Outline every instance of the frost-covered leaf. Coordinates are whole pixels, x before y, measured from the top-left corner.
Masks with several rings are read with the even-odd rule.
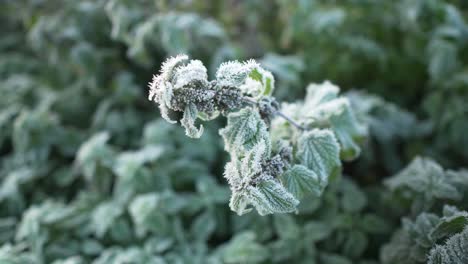
[[[226,150],[231,153],[242,156],[247,151],[248,151],[261,141],[264,141],[269,152],[270,144],[269,136],[265,122],[261,118],[258,112],[250,108],[246,108],[228,115],[228,119],[227,126],[220,130],[220,135],[223,137]]]
[[[210,237],[215,230],[217,226],[217,224],[215,216],[212,212],[208,211],[207,211],[196,217],[196,218],[191,226],[191,233],[196,240],[205,241]]]
[[[367,198],[363,190],[360,189],[357,184],[352,181],[348,178],[342,178],[339,188],[342,194],[340,200],[340,204],[344,211],[351,212],[358,212],[362,210],[366,206],[367,202]]]
[[[264,215],[276,213],[288,213],[296,211],[296,207],[299,203],[299,201],[283,187],[280,183],[272,179],[261,182],[256,186],[249,186],[246,191],[246,195],[252,204],[257,210],[260,215]]]
[[[160,196],[158,194],[148,193],[150,194],[145,194],[135,197],[129,206],[129,212],[135,225],[136,229],[136,233],[139,237],[143,237],[148,231],[155,232],[164,233],[168,226],[168,220],[165,215],[161,212],[160,203],[162,203]]]
[[[232,194],[230,202],[231,209],[241,215],[250,211],[247,207],[250,204],[254,206],[260,215],[276,213],[285,213],[295,211],[299,201],[281,185],[281,183],[270,175],[264,173],[262,164],[264,164],[269,155],[265,143],[262,141],[246,153],[245,157],[240,160],[234,160],[226,165],[225,176],[231,188]]]
[[[462,196],[461,194],[450,181],[442,167],[440,165],[428,158],[417,157],[404,169],[398,174],[393,176],[385,181],[386,186],[395,192],[405,193],[405,197],[409,195],[414,199],[423,199],[426,206],[430,206],[430,203],[438,199],[442,199],[459,200]]]
[[[83,143],[78,151],[76,160],[78,164],[83,170],[84,175],[89,179],[94,178],[96,170],[100,163],[110,166],[112,161],[113,156],[113,152],[111,148],[107,145],[107,141],[109,140],[110,136],[107,132],[100,132],[89,139],[84,143]]]
[[[430,235],[433,240],[437,241],[441,239],[446,238],[462,231],[466,227],[468,227],[468,212],[462,212],[458,211],[450,215],[442,217],[436,227],[431,231]]]
[[[333,230],[333,227],[327,223],[315,221],[308,221],[303,227],[304,231],[303,232],[307,234],[309,234],[304,238],[306,242],[307,241],[313,242],[320,241],[325,239],[330,235]]]
[[[329,264],[351,264],[352,262],[350,260],[343,256],[341,256],[337,254],[327,254],[325,253],[320,255],[320,262],[318,263]]]
[[[260,215],[264,215],[274,213],[285,213],[295,211],[299,201],[283,187],[279,181],[275,179],[270,175],[262,175],[262,164],[266,157],[266,150],[265,143],[262,143],[250,150],[241,161],[232,161],[226,165],[225,175],[231,187],[232,194],[230,202],[230,206],[232,210],[241,215],[250,211],[247,207],[250,204],[254,206]]]
[[[10,244],[3,244],[0,248],[0,263],[11,264],[23,264],[34,263],[35,259],[33,254],[26,252],[22,252],[24,248],[20,245],[21,246],[14,246]]]
[[[256,238],[254,233],[248,232],[244,232],[236,235],[223,249],[223,261],[226,263],[261,263],[268,258],[268,253],[267,249],[260,244],[255,241]]]
[[[84,259],[78,256],[74,256],[63,260],[58,260],[52,263],[53,264],[85,264]]]
[[[198,128],[195,127],[195,122],[197,117],[198,111],[195,105],[191,103],[187,105],[185,109],[183,114],[183,118],[180,120],[181,124],[186,130],[186,135],[189,137],[194,138],[200,138],[203,132],[203,127],[202,125]]]
[[[295,165],[284,173],[281,177],[283,183],[287,190],[292,194],[298,199],[300,199],[307,194],[312,193],[317,196],[321,194],[326,183],[322,182],[321,181],[318,175],[313,172],[313,171],[302,165]]]
[[[197,60],[192,60],[186,65],[177,67],[174,74],[172,81],[173,83],[174,89],[182,89],[188,85],[193,84],[206,85],[208,81],[207,69],[206,68],[201,61]]]
[[[390,243],[384,246],[382,251],[381,258],[385,264],[395,263],[397,261],[404,263],[425,263],[427,260],[430,263],[465,263],[463,262],[457,262],[457,257],[465,257],[464,248],[465,244],[458,244],[459,241],[455,241],[462,237],[468,225],[466,220],[467,212],[463,212],[459,211],[455,208],[446,206],[444,210],[445,217],[440,217],[430,213],[423,213],[417,216],[414,221],[404,217],[402,224],[402,228],[395,233]],[[439,262],[444,258],[447,262]],[[450,244],[452,239],[455,244]]]
[[[273,224],[276,232],[278,236],[282,239],[290,239],[294,240],[299,238],[301,230],[299,225],[296,221],[292,215],[286,214],[278,214],[273,216]]]
[[[115,247],[111,247],[102,253],[92,264],[104,264],[113,263],[117,264],[132,263],[138,263],[159,264],[164,264],[166,263],[163,258],[149,254],[140,248],[136,247],[125,248]]]
[[[442,245],[438,245],[430,251],[428,259],[428,264],[443,264],[468,263],[468,226],[462,232],[451,237]]]
[[[242,85],[253,70],[259,67],[258,63],[253,60],[250,60],[246,62],[233,61],[222,63],[219,67],[216,73],[216,79],[219,85],[223,87],[238,87]]]
[[[341,166],[341,162],[339,158],[340,147],[332,131],[328,130],[323,130],[316,129],[302,133],[297,144],[297,151],[295,155],[297,160],[303,165],[313,171],[318,176],[320,185],[323,187],[327,184],[329,178],[333,178],[340,172]]]
[[[343,246],[343,254],[351,258],[356,258],[361,256],[367,247],[369,242],[368,241],[367,236],[361,231],[351,231],[345,242]]]
[[[303,109],[300,110],[303,114],[304,121],[313,126],[323,126],[330,127],[333,131],[341,146],[341,158],[347,160],[355,159],[359,155],[360,151],[359,143],[367,135],[367,129],[361,124],[357,120],[347,98],[342,97],[338,97],[339,88],[327,81],[321,84],[310,84],[307,88],[307,93]]]
[[[140,168],[146,163],[153,162],[158,159],[162,156],[165,150],[163,147],[151,145],[149,145],[137,151],[128,151],[120,153],[116,158],[113,168],[116,175],[124,179],[129,179],[133,178]]]
[[[98,207],[96,207],[91,216],[91,221],[92,227],[97,237],[103,237],[115,222],[119,216],[121,216],[124,211],[121,205],[113,201],[102,202]]]
[[[275,81],[273,75],[269,72],[260,67],[256,67],[258,68],[253,69],[246,80],[245,84],[241,85],[240,88],[244,94],[251,96],[255,98],[258,98],[262,96],[271,96],[274,90],[275,85]]]
[[[173,76],[175,71],[179,65],[188,60],[188,56],[184,55],[177,55],[179,56],[172,57],[168,59],[163,63],[161,67],[161,71],[159,75],[154,75],[152,81],[149,85],[149,92],[148,99],[154,101],[159,104],[159,108],[162,116],[165,120],[171,123],[177,123],[169,117],[169,112],[171,108],[171,102],[173,94],[173,85],[169,82]]]

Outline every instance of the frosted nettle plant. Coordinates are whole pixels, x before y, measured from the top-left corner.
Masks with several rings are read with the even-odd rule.
[[[358,123],[347,99],[338,96],[339,88],[329,82],[318,84],[311,84],[307,89],[307,96],[302,102],[281,105],[271,96],[274,89],[274,79],[271,73],[261,68],[259,64],[253,60],[245,62],[232,61],[221,64],[217,71],[215,80],[209,81],[206,68],[200,60],[189,60],[187,55],[180,55],[168,59],[162,66],[160,74],[154,76],[149,86],[149,98],[158,104],[163,118],[172,123],[177,123],[171,117],[172,112],[182,112],[180,122],[189,137],[198,138],[203,134],[203,126],[196,127],[195,122],[198,118],[205,121],[214,119],[221,114],[227,117],[227,126],[219,131],[224,141],[226,151],[230,154],[231,160],[225,167],[225,176],[232,192],[230,203],[231,209],[240,215],[251,211],[254,206],[259,214],[285,213],[297,211],[299,200],[306,195],[320,195],[331,177],[338,175],[341,169],[341,159],[348,160],[356,158],[360,153],[359,143],[366,134],[366,128]]]

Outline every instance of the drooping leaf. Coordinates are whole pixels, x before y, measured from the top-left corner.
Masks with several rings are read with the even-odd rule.
[[[191,103],[187,105],[185,109],[183,114],[183,118],[181,120],[181,124],[186,130],[186,135],[192,138],[200,138],[203,133],[203,128],[202,124],[199,128],[196,128],[194,124],[197,117],[198,111],[195,105]]]

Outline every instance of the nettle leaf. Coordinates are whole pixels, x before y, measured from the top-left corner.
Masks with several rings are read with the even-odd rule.
[[[262,175],[262,165],[269,154],[269,150],[266,149],[266,144],[262,141],[247,153],[243,159],[232,161],[226,165],[225,175],[231,187],[232,193],[230,204],[231,209],[240,215],[247,213],[252,209],[246,208],[250,203],[255,207],[260,215],[264,215],[274,213],[285,213],[295,211],[299,201],[282,186],[280,182],[269,175]]]
[[[341,162],[339,158],[340,147],[332,131],[326,130],[315,129],[313,130],[304,132],[299,138],[297,144],[296,159],[303,165],[312,170],[319,178],[319,182],[321,186],[325,186],[328,182],[328,179],[337,175],[341,169]]]
[[[331,116],[330,120],[331,126],[336,136],[342,147],[340,156],[344,160],[353,160],[358,157],[361,151],[359,144],[364,138],[367,132],[365,127],[358,123],[348,103],[345,105],[342,113],[338,115]]]
[[[429,254],[428,260],[428,264],[441,264],[468,263],[468,226],[462,232],[451,237],[442,245],[438,245],[431,250]]]
[[[215,216],[212,212],[208,211],[205,211],[205,212],[196,217],[196,218],[193,222],[190,229],[190,233],[193,235],[194,239],[201,241],[207,241],[211,235],[215,230],[217,226],[217,224]]]
[[[298,199],[300,199],[309,193],[312,193],[317,196],[321,194],[326,184],[323,183],[317,174],[313,171],[302,165],[295,165],[287,171],[281,176],[282,182],[288,191],[292,194]]]
[[[255,98],[258,98],[262,96],[269,96],[273,93],[274,89],[274,78],[271,72],[265,70],[262,68],[258,67],[253,69],[246,80],[245,84],[240,86],[240,88],[244,94],[251,96]]]
[[[256,237],[253,232],[245,232],[236,235],[223,249],[223,253],[222,254],[224,263],[261,263],[267,259],[269,254],[267,249],[260,244],[255,241]]]
[[[76,159],[77,164],[82,168],[84,176],[88,179],[92,179],[99,164],[103,164],[109,166],[113,163],[113,152],[111,148],[107,144],[108,139],[109,141],[110,135],[106,132],[101,132],[94,135],[84,143],[83,143],[78,151]]]
[[[196,118],[197,120],[198,111],[196,107],[193,103],[191,103],[186,106],[183,114],[183,118],[180,120],[181,124],[185,129],[185,132],[188,137],[195,138],[200,138],[203,133],[204,128],[201,124],[199,128],[196,128],[194,124],[195,124]]]
[[[238,191],[232,193],[229,204],[230,209],[235,212],[239,215],[243,215],[252,211],[252,208],[248,208],[247,206],[248,206],[250,202],[247,197],[245,193],[242,191]]]
[[[465,250],[468,243],[455,245],[453,244],[449,245],[452,239],[457,240],[462,233],[468,228],[468,213],[464,211],[460,211],[456,208],[451,206],[444,206],[444,217],[439,217],[431,213],[422,213],[418,215],[414,221],[404,217],[402,224],[402,229],[396,232],[390,243],[383,247],[382,262],[391,264],[405,260],[405,263],[422,263],[428,261],[431,263],[466,263],[464,262],[458,262],[458,257],[467,257]],[[450,254],[457,253],[453,255]]]
[[[354,258],[361,256],[366,249],[368,244],[368,240],[366,235],[363,232],[354,230],[349,233],[349,235],[344,243],[343,247],[343,251],[344,255]]]
[[[91,226],[95,233],[97,237],[102,238],[116,221],[118,217],[119,217],[123,214],[124,210],[121,205],[113,201],[106,201],[97,206],[94,210],[91,215]]]
[[[220,87],[238,87],[244,95],[247,95],[255,98],[259,98],[263,96],[270,96],[274,89],[274,78],[272,74],[259,66],[259,64],[253,60],[250,60],[245,62],[232,61],[221,64],[216,73],[216,79]]]
[[[135,197],[129,206],[129,212],[131,216],[136,228],[136,232],[137,236],[142,237],[149,231],[156,232],[164,232],[167,228],[169,223],[167,218],[164,213],[162,213],[160,208],[161,198],[158,194],[150,193],[149,194],[145,194]]]
[[[343,210],[347,212],[359,212],[366,206],[367,202],[367,198],[364,192],[352,181],[348,178],[341,179],[339,188],[342,194],[341,196],[340,203]]]
[[[158,103],[159,101],[159,107],[161,115],[167,122],[172,123],[177,123],[169,117],[171,106],[171,102],[173,94],[173,86],[170,81],[179,65],[188,60],[188,56],[184,55],[178,55],[170,58],[163,63],[161,67],[161,71],[159,75],[154,75],[152,81],[149,85],[149,90],[148,99]]]
[[[216,79],[219,85],[225,87],[238,87],[242,85],[253,70],[259,67],[259,66],[254,60],[250,60],[246,62],[233,61],[222,63],[219,67],[216,73]]]
[[[84,264],[85,262],[83,258],[77,256],[75,257],[70,257],[63,260],[58,260],[53,262],[52,264]]]
[[[462,211],[458,211],[458,209],[454,208],[455,211],[450,213],[450,215],[442,217],[436,227],[431,231],[430,236],[434,241],[437,241],[453,235],[462,231],[466,227],[468,226],[468,212]],[[448,206],[444,206],[444,211],[448,210]]]
[[[224,175],[231,187],[232,193],[230,201],[230,209],[241,215],[251,211],[251,208],[246,208],[250,202],[246,194],[246,189],[252,182],[254,177],[260,174],[262,169],[261,165],[267,156],[266,151],[265,143],[262,141],[252,149],[246,153],[245,157],[240,160],[233,160],[226,165],[225,171]]]
[[[262,170],[262,163],[269,155],[266,149],[266,145],[263,140],[253,148],[245,154],[245,156],[240,160],[235,159],[230,162],[226,164],[224,176],[228,181],[229,185],[235,189],[241,189],[245,187],[250,184],[254,177],[260,174]]]
[[[430,203],[437,199],[443,199],[458,200],[463,196],[452,183],[441,166],[432,160],[427,158],[417,157],[404,169],[399,173],[386,180],[385,185],[392,191],[400,193],[405,193],[406,196],[410,195],[412,199],[419,197],[426,201],[425,205],[430,206]]]
[[[267,180],[260,183],[255,187],[251,186],[248,187],[246,196],[248,197],[250,201],[255,207],[260,215],[264,215],[276,213],[288,213],[296,211],[296,207],[300,202],[277,181],[271,178],[271,180]]]
[[[331,83],[327,81],[321,84],[310,84],[307,88],[307,93],[304,105],[301,110],[305,122],[314,127],[330,127],[335,134],[341,146],[341,158],[345,160],[351,160],[356,158],[360,153],[360,148],[358,144],[363,140],[367,133],[367,128],[358,122],[347,98],[343,97],[338,97],[339,88]]]
[[[223,137],[226,151],[242,156],[245,152],[251,150],[259,141],[264,141],[269,152],[270,147],[270,139],[265,122],[261,118],[258,112],[250,108],[246,108],[237,112],[231,113],[228,116],[227,126],[219,131],[220,135]]]
[[[3,244],[0,248],[0,263],[11,264],[21,264],[34,263],[37,259],[32,252],[22,252],[24,249],[24,245],[19,245]]]
[[[152,145],[148,145],[139,150],[135,151],[128,151],[120,153],[117,157],[113,167],[113,170],[116,175],[123,179],[132,179],[141,167],[146,163],[153,162],[158,159],[162,156],[165,150],[163,147],[159,146]]]
[[[192,83],[206,84],[208,81],[207,69],[206,68],[201,61],[197,60],[192,60],[186,65],[177,67],[172,80],[173,85],[175,89],[182,89],[188,85]]]

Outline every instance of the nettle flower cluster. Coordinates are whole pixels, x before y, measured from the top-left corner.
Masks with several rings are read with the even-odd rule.
[[[227,116],[227,126],[219,131],[224,141],[226,151],[230,154],[231,160],[225,167],[225,176],[232,192],[230,208],[240,215],[251,211],[254,206],[260,215],[295,212],[301,199],[307,195],[319,196],[327,185],[330,178],[338,176],[341,171],[341,160],[352,160],[360,154],[359,142],[366,136],[367,129],[357,121],[347,99],[338,96],[339,88],[329,82],[308,85],[306,98],[301,102],[279,104],[272,95],[274,88],[274,79],[271,73],[261,68],[259,64],[253,60],[245,62],[232,61],[221,64],[217,71],[215,80],[209,81],[206,68],[200,60],[189,60],[185,54],[168,59],[162,66],[161,72],[155,76],[149,86],[149,98],[158,104],[163,118],[172,123],[177,123],[170,117],[175,112],[182,112],[181,124],[186,130],[187,137],[199,138],[203,132],[203,126],[196,127],[195,123],[198,118],[202,120],[212,120],[221,114]]]

